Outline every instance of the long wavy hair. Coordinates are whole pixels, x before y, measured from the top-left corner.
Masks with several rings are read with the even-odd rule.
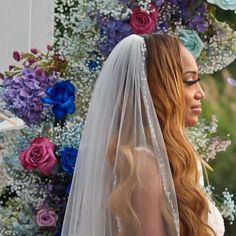
[[[207,223],[208,217],[208,202],[205,194],[199,185],[199,174],[197,166],[197,156],[191,144],[184,134],[186,113],[182,77],[182,70],[180,54],[180,41],[175,37],[164,35],[146,35],[144,39],[147,47],[146,66],[148,83],[156,114],[159,120],[165,143],[170,164],[177,197],[180,221],[180,236],[211,236],[216,234]],[[127,139],[124,145],[120,146],[119,157],[116,161],[116,173],[119,180],[116,186],[111,193],[109,203],[113,214],[119,217],[122,223],[122,231],[117,235],[122,236],[128,236],[135,235],[140,226],[140,222],[132,203],[132,196],[138,184],[140,184],[139,177],[139,173],[140,163],[139,158],[136,158],[131,144],[133,140],[129,140],[129,128],[127,124],[127,137],[121,137]],[[107,159],[110,165],[114,167],[115,158],[117,150],[117,137],[113,137],[108,149],[107,155]]]

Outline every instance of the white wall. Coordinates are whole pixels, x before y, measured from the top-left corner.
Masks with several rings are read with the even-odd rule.
[[[0,0],[0,71],[3,71],[7,69],[9,64],[12,64],[16,62],[12,59],[12,52],[15,50],[22,51],[26,51],[32,48],[37,48],[45,52],[47,44],[52,44],[53,38],[53,0]]]

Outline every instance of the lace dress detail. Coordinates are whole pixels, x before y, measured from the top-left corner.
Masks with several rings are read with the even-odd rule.
[[[215,231],[216,235],[217,236],[223,236],[225,231],[224,221],[222,216],[218,209],[210,199],[209,201],[209,205],[208,222],[209,226]]]

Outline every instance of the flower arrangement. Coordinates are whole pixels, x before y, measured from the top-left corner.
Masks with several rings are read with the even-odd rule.
[[[48,91],[47,90],[58,81],[61,74],[61,70],[67,66],[67,62],[62,58],[57,55],[52,55],[52,48],[48,46],[48,50],[46,55],[36,49],[31,49],[31,53],[24,53],[20,54],[17,50],[13,54],[14,59],[19,62],[22,62],[22,68],[17,66],[10,66],[3,79],[3,88],[1,97],[6,104],[6,108],[17,115],[16,116],[22,119],[28,124],[34,124],[40,121],[47,109],[44,105],[42,99]]]
[[[211,122],[210,123],[203,119],[196,126],[192,128],[187,130],[187,134],[189,139],[192,143],[194,145],[195,149],[199,154],[202,158],[208,162],[213,160],[216,158],[216,154],[223,151],[226,151],[227,147],[231,144],[231,141],[228,136],[228,139],[223,139],[218,136],[217,135],[218,120],[217,120],[216,116],[212,116]]]
[[[92,1],[76,0],[72,1],[60,0],[55,0],[55,47],[48,46],[46,55],[35,48],[26,53],[13,52],[13,57],[21,66],[10,66],[8,71],[0,75],[2,82],[0,89],[0,114],[0,118],[5,120],[0,123],[0,139],[4,144],[4,154],[0,163],[1,179],[5,178],[0,187],[0,235],[59,235],[76,160],[79,155],[78,147],[90,99],[91,92],[99,72],[105,59],[116,44],[125,37],[131,34],[166,33],[177,35],[198,60],[201,73],[212,73],[225,67],[236,58],[236,34],[226,23],[218,22],[215,16],[215,8],[220,7],[224,9],[235,10],[235,4],[231,1],[210,0],[206,1],[172,0],[100,0]],[[224,150],[229,144],[230,140],[221,140],[216,134],[217,122],[214,118],[211,125],[203,123],[197,129],[191,131],[196,150],[208,161],[214,159],[217,152]],[[231,195],[225,191],[221,211],[224,216],[233,221],[235,213],[235,206]],[[232,209],[227,216],[228,209]]]
[[[77,85],[77,90],[79,95],[77,100],[80,105],[79,116],[85,119],[92,90],[101,67],[105,59],[115,45],[123,38],[133,33],[141,34],[156,33],[167,33],[179,36],[185,45],[190,50],[197,59],[200,66],[200,73],[212,73],[225,67],[236,59],[236,33],[227,23],[219,22],[216,17],[216,11],[220,6],[224,9],[234,10],[234,1],[211,1],[203,0],[197,1],[183,0],[109,0],[91,1],[77,0],[71,1],[59,0],[55,0],[55,45],[56,51],[67,58],[69,63],[69,71],[68,78]]]
[[[236,56],[236,51],[234,47],[236,40],[236,34],[227,24],[218,22],[214,16],[214,7],[205,1],[190,1],[186,0],[182,1],[175,0],[161,1],[120,1],[122,9],[119,13],[114,10],[103,12],[100,11],[97,17],[100,30],[99,48],[106,57],[115,45],[123,38],[132,33],[140,34],[159,33],[167,33],[179,36],[184,44],[193,54],[197,58],[199,57],[200,73],[212,73],[223,68],[234,60]],[[229,3],[229,8],[235,8]],[[226,7],[221,4],[217,4],[221,7]],[[212,3],[215,1],[207,1]]]
[[[33,48],[30,52],[24,53],[14,52],[13,57],[23,66],[10,66],[9,70],[2,76],[3,80],[0,88],[1,104],[1,118],[5,120],[0,123],[0,136],[4,146],[4,152],[0,164],[4,180],[0,190],[0,235],[55,235],[60,232],[64,213],[75,164],[78,154],[77,148],[79,144],[81,132],[83,125],[83,120],[76,115],[75,102],[76,104],[76,86],[69,80],[63,79],[67,68],[67,62],[65,58],[53,52],[50,46],[45,54]]]

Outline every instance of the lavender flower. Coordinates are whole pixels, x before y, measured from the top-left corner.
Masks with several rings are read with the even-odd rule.
[[[31,124],[36,122],[40,119],[44,106],[40,99],[45,96],[45,92],[47,88],[54,84],[55,80],[54,76],[47,76],[42,73],[40,77],[38,72],[36,75],[36,70],[28,68],[25,68],[20,75],[15,76],[11,78],[11,77],[4,79],[3,84],[4,90],[3,95],[3,99],[6,103],[7,108],[14,113],[20,118],[24,120],[27,124]]]

